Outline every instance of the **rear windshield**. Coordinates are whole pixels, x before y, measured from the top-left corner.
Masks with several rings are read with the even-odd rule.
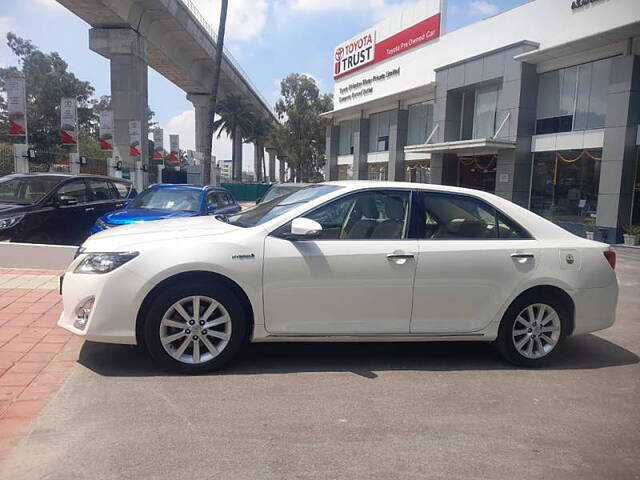
[[[38,202],[58,185],[65,177],[33,176],[35,177],[4,178],[0,178],[0,202],[6,203],[27,204],[33,204]]]
[[[200,211],[202,198],[202,192],[188,189],[183,190],[170,188],[155,188],[144,191],[135,198],[130,204],[128,208],[135,209],[155,209],[181,211]]]

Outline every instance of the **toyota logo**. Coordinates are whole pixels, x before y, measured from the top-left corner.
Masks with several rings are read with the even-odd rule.
[[[335,55],[335,60],[339,62],[344,55],[344,47],[340,47],[336,50]]]

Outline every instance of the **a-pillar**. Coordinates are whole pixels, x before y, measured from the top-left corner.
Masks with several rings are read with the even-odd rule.
[[[114,119],[114,147],[122,156],[123,165],[130,169],[139,189],[143,189],[146,176],[142,174],[142,165],[148,163],[148,98],[147,75],[147,49],[145,39],[134,30],[127,28],[92,28],[89,32],[90,49],[96,52],[110,60],[111,105]],[[140,159],[128,157],[130,139],[129,134],[129,121],[139,121],[141,126]]]
[[[238,127],[234,136],[232,148],[233,148],[234,154],[232,168],[233,172],[232,174],[233,180],[238,182],[242,181],[243,148],[243,141],[241,129]]]
[[[276,157],[277,151],[274,149],[267,149],[268,159],[268,181],[272,183],[276,181]]]
[[[210,96],[207,94],[187,94],[187,100],[193,104],[195,113],[195,151],[201,154],[204,154],[206,148],[207,138],[207,126],[208,118],[207,114],[208,110],[208,105]]]
[[[597,215],[596,223],[599,228],[597,239],[611,243],[619,243],[622,239],[622,228],[631,223],[631,218],[636,165],[636,140],[638,124],[640,124],[640,55],[628,55],[612,58],[610,80],[607,99],[608,105],[605,119],[604,138],[598,196]]]

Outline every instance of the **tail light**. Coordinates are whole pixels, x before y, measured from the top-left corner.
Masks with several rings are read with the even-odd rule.
[[[604,251],[603,253],[606,259],[610,265],[612,269],[615,269],[616,263],[616,255],[615,251],[611,250],[607,250],[609,251]]]

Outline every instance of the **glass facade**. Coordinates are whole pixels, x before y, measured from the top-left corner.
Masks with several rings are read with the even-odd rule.
[[[379,152],[388,151],[389,147],[390,117],[391,118],[392,111],[385,111],[370,115],[369,120],[369,152]]]
[[[458,163],[458,186],[486,191],[491,193],[495,192],[496,178],[497,157],[492,155],[487,156],[467,157],[459,158]]]
[[[433,101],[429,101],[410,105],[408,109],[408,130],[407,145],[420,145],[425,143],[433,128],[433,111],[434,105]]]
[[[495,133],[496,127],[496,115],[499,92],[499,85],[491,85],[483,87],[476,88],[474,115],[473,122],[473,138],[475,139],[492,137]]]
[[[594,62],[544,73],[540,75],[538,89],[536,134],[546,134],[603,128],[606,114],[608,89],[611,63],[611,59],[605,59]]]
[[[601,148],[590,150],[535,153],[533,159],[533,166],[531,188],[530,209],[536,213],[552,221],[577,234],[583,234],[585,223],[595,221],[597,208],[602,152]]]
[[[375,164],[368,164],[368,180],[377,181],[386,181],[388,173],[388,165],[385,163],[379,163]]]
[[[636,166],[634,188],[633,190],[632,207],[631,224],[636,225],[640,225],[640,147],[637,148],[636,155]]]
[[[353,154],[354,145],[353,140],[353,134],[357,127],[358,119],[349,120],[340,122],[339,126],[340,132],[339,138],[338,155],[346,155]]]

